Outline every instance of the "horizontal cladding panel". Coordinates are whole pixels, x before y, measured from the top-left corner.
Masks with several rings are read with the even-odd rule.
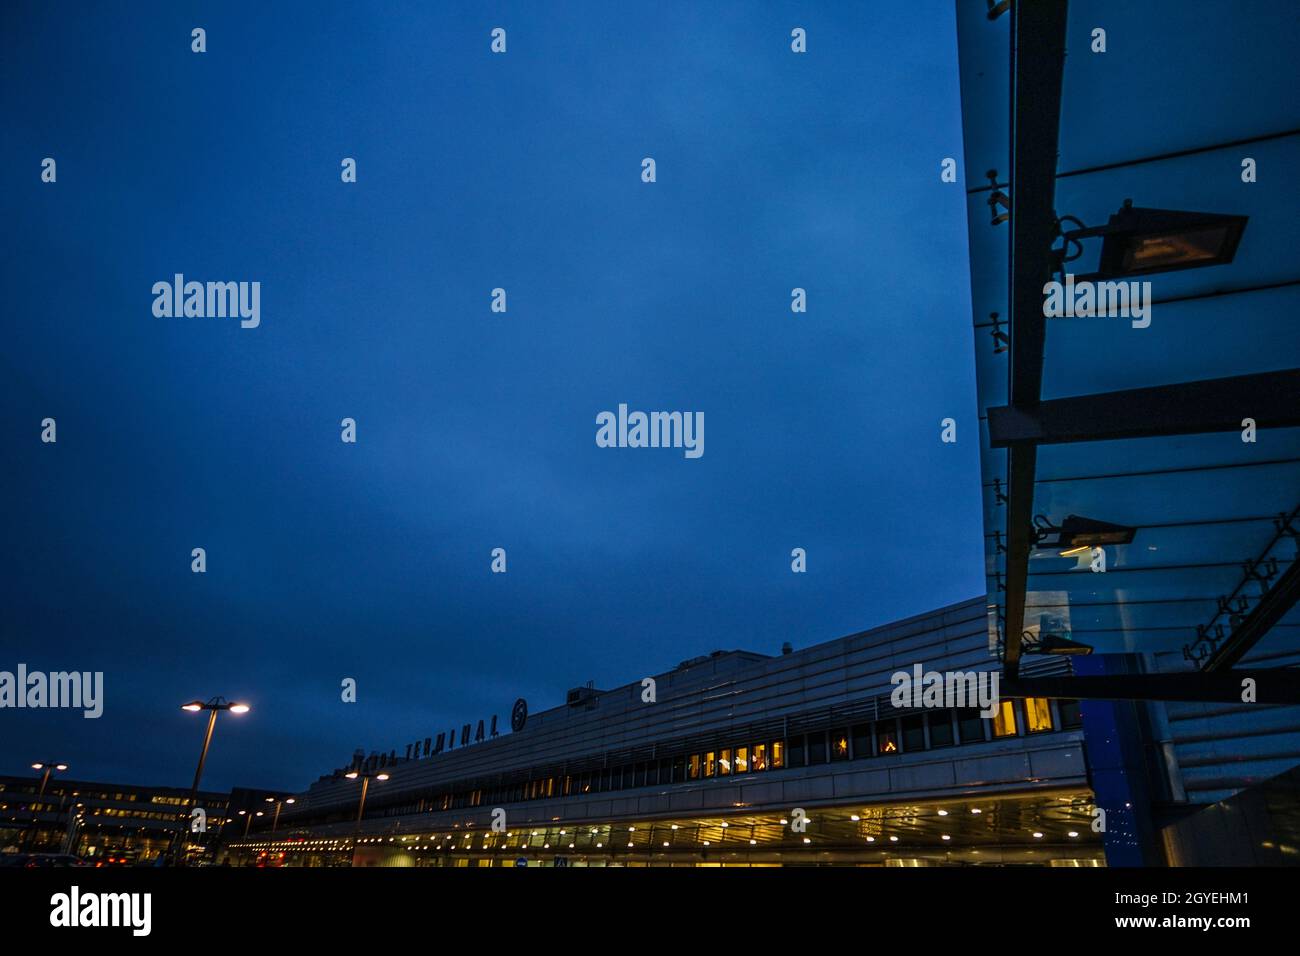
[[[862,801],[863,805],[900,800],[940,799],[961,796],[984,796],[997,791],[1050,789],[1086,785],[1080,734],[1076,732],[1053,740],[1037,740],[1027,749],[1025,740],[990,742],[980,746],[980,752],[937,759],[933,751],[898,760],[869,760],[802,768],[738,783],[731,781],[696,782],[629,792],[499,804],[505,808],[510,827],[519,828],[553,822],[602,821],[697,812],[787,811],[796,806]],[[432,830],[490,823],[493,807],[484,806],[368,819],[367,829],[390,827],[399,822],[403,829]]]
[[[604,752],[645,748],[687,735],[724,734],[745,725],[788,716],[889,692],[891,674],[922,662],[927,669],[990,669],[996,664],[988,654],[984,600],[978,599],[953,608],[781,656],[747,662],[744,667],[691,680],[692,692],[676,693],[663,677],[656,678],[658,702],[652,706],[640,702],[640,682],[602,693],[595,709],[557,707],[531,718],[526,730],[431,758],[396,764],[388,769],[392,777],[389,786],[420,787],[534,766],[557,764]],[[351,782],[323,781],[314,786],[304,805],[351,799]],[[901,641],[910,645],[905,652],[897,649]]]

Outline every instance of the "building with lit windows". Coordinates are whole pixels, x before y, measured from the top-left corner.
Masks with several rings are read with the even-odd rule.
[[[982,598],[801,650],[768,655],[744,651],[717,651],[653,676],[653,703],[642,678],[614,689],[574,688],[563,703],[515,722],[516,730],[425,757],[420,751],[360,762],[356,779],[343,768],[320,779],[283,812],[280,837],[257,832],[231,846],[235,860],[317,865],[729,865],[1101,864],[1101,841],[1091,828],[1092,804],[1078,705],[1068,701],[1003,699],[991,719],[977,709],[894,707],[892,676],[920,664],[928,671],[988,672],[997,666],[990,654],[987,608]],[[364,819],[357,824],[362,774],[368,774]],[[493,810],[504,811],[504,831],[492,831]]]
[[[52,778],[38,798],[39,777],[0,776],[0,852],[72,853],[92,862],[142,862],[154,859],[167,850],[179,828],[181,816],[188,817],[189,789],[101,783]],[[215,838],[226,826],[231,794],[199,792],[196,804],[205,809],[207,829]],[[206,835],[194,835],[195,843],[208,843]]]

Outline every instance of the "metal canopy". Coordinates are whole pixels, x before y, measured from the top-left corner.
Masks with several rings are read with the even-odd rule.
[[[1299,195],[1288,174],[1300,163],[1300,106],[1294,98],[1291,48],[1300,38],[1300,24],[1273,5],[1251,0],[1233,6],[1230,32],[1174,0],[1117,8],[1086,0],[1022,3],[992,22],[978,5],[957,4],[985,527],[991,649],[1002,656],[1007,680],[1016,679],[1025,641],[1041,649],[1044,635],[1088,645],[1098,653],[1144,653],[1150,668],[1216,671],[1278,658],[1275,646],[1294,647],[1300,631],[1294,526],[1279,530],[1300,503],[1300,335]],[[1232,217],[1247,223],[1232,256],[1195,267],[1144,275],[1151,321],[1144,326],[1105,314],[1044,318],[1044,297],[1061,231],[1096,232],[1128,199],[1138,208]],[[1069,513],[1138,529],[1131,543],[1106,546],[1104,574],[1054,548],[1036,548],[1031,531],[1036,515],[1058,525]],[[1093,240],[1066,268],[1083,280],[1098,268],[1101,242]],[[1175,699],[1225,699],[1210,684],[1184,682]],[[1110,35],[1107,52],[1093,52],[1094,30],[1103,24]],[[995,224],[1003,205],[989,206],[995,189],[1009,199],[1009,217]],[[1155,685],[1136,683],[1121,695],[1157,696]],[[1211,70],[1188,70],[1196,62],[1215,64]]]

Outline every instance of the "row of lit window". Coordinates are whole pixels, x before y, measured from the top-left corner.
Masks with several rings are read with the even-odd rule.
[[[976,743],[999,738],[1077,728],[1081,725],[1078,701],[1059,700],[1054,708],[1046,698],[1027,698],[1022,701],[1002,700],[991,720],[984,718],[978,709],[934,710],[792,737],[787,740],[761,741],[576,774],[539,777],[528,781],[495,788],[441,793],[429,800],[377,810],[381,815],[394,816],[429,810],[446,810],[482,806],[486,798],[496,804],[614,791],[851,760]]]

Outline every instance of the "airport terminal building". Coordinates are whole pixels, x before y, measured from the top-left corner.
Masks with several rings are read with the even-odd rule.
[[[1105,855],[1095,822],[1078,702],[1003,698],[989,718],[979,708],[894,706],[892,676],[901,672],[995,672],[985,601],[975,600],[798,651],[767,655],[745,651],[717,651],[653,676],[653,702],[643,678],[614,689],[574,688],[561,705],[513,721],[513,731],[424,757],[429,742],[401,756],[370,757],[325,776],[285,808],[278,833],[256,833],[230,846],[233,860],[308,865],[884,865],[1001,864],[1102,865]],[[1044,661],[1055,674],[1069,670],[1067,659]],[[493,831],[493,811],[504,811],[503,830]],[[363,785],[367,790],[364,819],[356,823]]]

